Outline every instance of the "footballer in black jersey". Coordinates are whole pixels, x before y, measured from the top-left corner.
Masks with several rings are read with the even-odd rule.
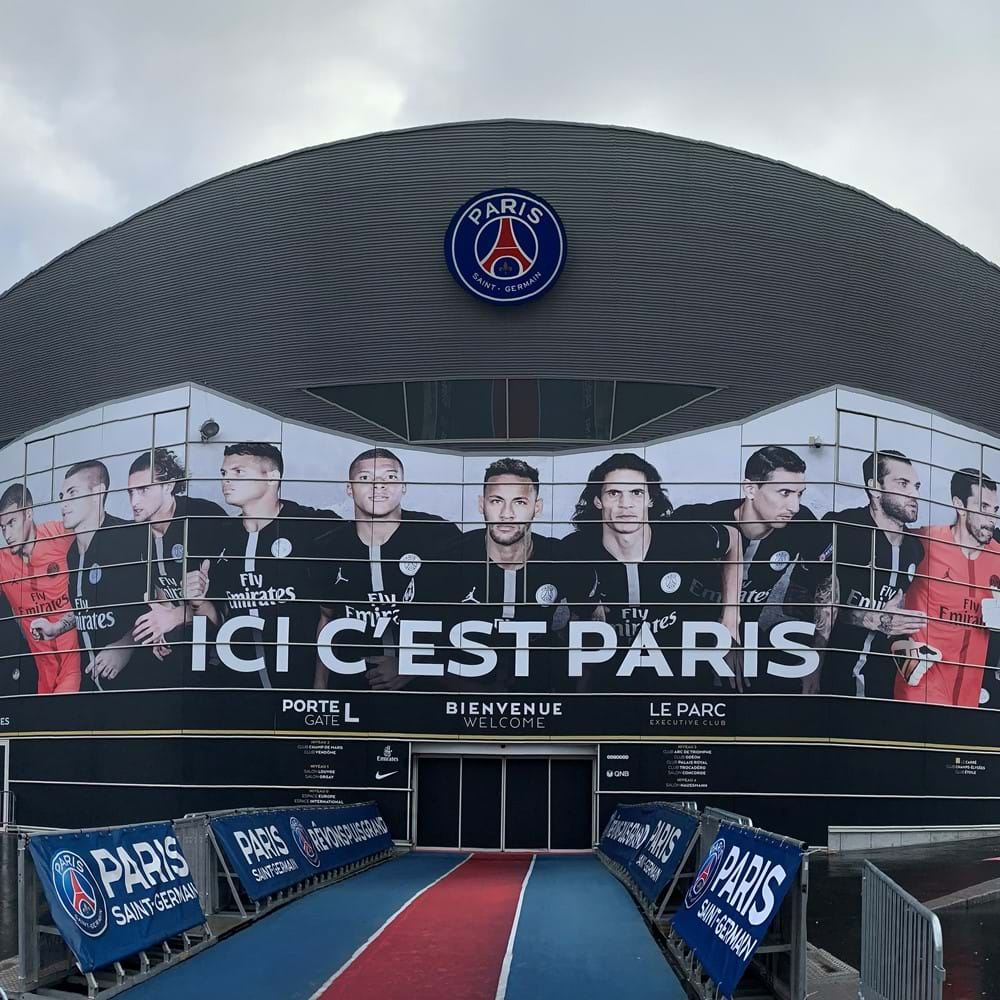
[[[566,558],[590,564],[596,576],[598,602],[592,616],[614,628],[618,651],[603,663],[593,662],[584,670],[582,688],[589,691],[712,690],[719,677],[734,679],[732,668],[721,659],[729,651],[738,631],[738,549],[735,530],[719,524],[674,521],[657,469],[636,454],[615,454],[592,470],[574,512],[575,531],[566,540]],[[707,642],[722,651],[711,658],[689,652]],[[711,580],[722,580],[721,591],[713,588]],[[686,623],[699,623],[699,627],[685,629]]]
[[[185,574],[201,563],[188,566],[187,551],[217,555],[220,550],[218,520],[227,516],[224,510],[212,501],[187,496],[184,471],[173,451],[157,447],[153,452],[143,452],[131,464],[128,480],[128,495],[135,523],[149,525],[150,575],[146,590],[151,602],[149,608],[137,619],[133,634],[136,642],[152,646],[154,655],[163,660],[171,651],[169,644],[190,640],[190,628],[185,626],[191,614],[183,602]],[[180,662],[171,665],[180,670]]]
[[[415,678],[398,675],[398,628],[401,614],[412,619],[437,616],[427,603],[437,600],[429,586],[435,559],[461,535],[457,526],[436,515],[402,508],[406,488],[402,459],[386,448],[374,448],[359,454],[349,465],[347,491],[354,504],[354,520],[342,522],[329,538],[320,631],[334,619],[345,618],[364,622],[364,631],[347,633],[335,643],[339,659],[349,664],[365,660],[365,671],[348,674],[337,672],[333,677],[320,659],[317,665],[317,686],[391,690],[412,684]]]
[[[189,540],[190,560],[199,567],[191,575],[189,591],[194,602],[192,670],[209,686],[244,686],[270,688],[312,688],[315,677],[315,645],[323,583],[316,554],[324,550],[327,537],[338,517],[331,511],[306,507],[279,497],[283,464],[280,451],[268,443],[248,442],[226,446],[222,467],[222,493],[227,502],[240,510],[241,516],[218,522],[211,546],[204,542],[206,551],[196,551],[196,542]],[[205,642],[214,637],[214,656],[209,655]]]
[[[911,461],[898,451],[881,451],[866,458],[863,467],[869,506],[825,514],[822,523],[826,530],[825,544],[817,565],[800,564],[795,573],[816,578],[807,585],[816,595],[816,647],[826,647],[822,657],[818,689],[823,693],[892,698],[896,669],[890,650],[893,640],[912,635],[925,626],[924,614],[915,610],[899,611],[924,555],[924,544],[907,527],[917,520],[920,483]]]
[[[137,618],[146,610],[147,574],[147,529],[108,514],[104,508],[110,479],[106,466],[97,459],[76,464],[66,471],[60,494],[63,526],[76,535],[68,551],[69,591],[81,644],[81,690],[110,690],[170,686],[175,680],[142,646],[136,644],[131,634]]]
[[[439,659],[450,662],[444,686],[453,690],[543,692],[567,689],[566,652],[569,619],[567,568],[560,561],[560,543],[555,539],[533,534],[532,523],[543,511],[538,470],[522,460],[507,458],[495,461],[485,470],[483,490],[477,501],[487,527],[464,533],[439,565],[440,580],[435,589],[444,605],[442,617],[451,647],[440,651]]]
[[[814,630],[812,596],[799,590],[786,602],[787,588],[793,566],[800,561],[815,562],[824,549],[824,534],[811,510],[800,503],[806,488],[806,464],[794,451],[778,446],[767,446],[752,453],[745,466],[742,498],[681,506],[673,513],[673,519],[731,525],[737,530],[741,546],[740,599],[740,638],[742,647],[768,648],[766,660],[774,669],[768,671],[759,655],[751,671],[745,653],[739,657],[743,673],[743,688],[748,691],[797,693],[803,691],[802,657],[783,657],[770,649],[768,639],[772,627],[790,618],[802,623],[794,638],[808,640]],[[721,598],[722,580],[720,564],[707,568],[703,581]],[[793,676],[781,676],[773,671],[781,670],[787,658]]]

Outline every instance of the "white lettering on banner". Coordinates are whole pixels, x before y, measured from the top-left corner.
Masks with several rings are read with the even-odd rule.
[[[650,825],[621,819],[613,819],[609,824],[604,835],[609,839],[628,847],[638,850],[644,845],[651,832]]]
[[[492,730],[546,730],[548,718],[563,715],[563,707],[561,702],[501,701],[446,701],[445,714],[461,716],[463,724],[467,729]]]
[[[674,703],[663,701],[649,703],[649,717],[654,718],[724,718],[726,714],[726,704],[722,702],[690,702],[682,701]]]
[[[514,677],[530,678],[531,638],[546,635],[547,626],[541,621],[467,620],[453,626],[447,633],[448,646],[473,656],[478,662],[460,663],[450,658],[444,663],[432,658],[442,650],[432,641],[442,639],[443,622],[434,620],[416,621],[404,619],[399,622],[398,671],[401,676],[483,678],[497,669],[498,650],[478,640],[493,635],[514,636]],[[731,633],[718,621],[683,621],[680,649],[658,646],[655,629],[646,621],[638,625],[615,676],[629,678],[639,670],[650,670],[659,678],[675,678],[679,653],[679,676],[693,678],[703,664],[723,679],[735,676],[725,658],[734,646]],[[588,666],[609,662],[620,650],[616,629],[603,621],[569,621],[567,677],[580,678]],[[764,671],[774,676],[796,679],[811,675],[819,665],[819,653],[798,639],[808,640],[815,631],[814,623],[787,621],[775,626],[769,633],[769,648],[798,656],[799,663],[767,661]],[[231,670],[248,673],[266,669],[263,655],[243,659],[233,647],[257,648],[253,639],[235,637],[243,628],[261,635],[266,627],[265,619],[248,615],[229,618],[219,629],[214,643],[220,661]],[[327,623],[316,638],[318,659],[334,674],[357,675],[369,669],[364,659],[342,660],[334,650],[340,642],[350,646],[352,640],[342,633],[366,633],[369,626],[363,618],[345,617]],[[206,668],[207,618],[194,615],[192,671],[204,672]],[[745,624],[744,667],[745,676],[756,677],[759,671],[758,623]],[[280,615],[275,621],[276,648],[275,671],[287,674],[290,618]],[[698,645],[707,637],[712,645]]]
[[[110,901],[116,897],[116,889],[123,889],[126,895],[131,895],[137,887],[149,890],[189,875],[190,869],[173,836],[167,836],[162,839],[154,838],[151,842],[139,841],[129,846],[121,845],[113,852],[105,848],[93,848],[90,852],[97,867],[107,897]]]
[[[353,713],[349,700],[342,703],[340,699],[302,698],[283,698],[282,703],[282,712],[293,712],[305,715],[305,724],[311,726],[338,725],[342,722],[347,723],[356,723],[360,721],[358,716]]]
[[[749,920],[751,924],[758,926],[768,919],[775,905],[774,889],[783,884],[787,876],[786,869],[756,854],[733,845],[716,874],[709,891],[715,893],[718,888],[718,899],[726,899],[737,913]]]
[[[666,863],[671,856],[676,845],[682,834],[682,830],[674,825],[663,820],[659,820],[646,848],[646,853],[658,858],[661,862]]]
[[[111,906],[111,914],[117,925],[122,926],[151,917],[157,912],[164,912],[184,903],[197,900],[199,895],[192,881],[187,881],[177,886],[157,891],[151,895]]]
[[[272,860],[289,854],[288,847],[276,826],[272,825],[268,827],[258,827],[234,831],[233,836],[248,863],[265,860]]]

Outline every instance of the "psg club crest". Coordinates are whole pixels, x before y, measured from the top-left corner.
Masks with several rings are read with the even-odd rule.
[[[51,878],[62,905],[79,929],[88,937],[99,937],[108,927],[108,913],[104,897],[98,886],[97,881],[86,862],[80,855],[67,849],[56,854],[51,863]]]
[[[293,838],[300,852],[309,864],[318,868],[320,864],[319,854],[311,841],[305,828],[299,819],[293,816],[290,820],[290,826]]]
[[[705,859],[686,893],[684,902],[687,909],[693,907],[706,891],[722,859],[725,849],[725,839],[719,838],[711,846]]]
[[[551,288],[559,276],[566,259],[566,235],[559,217],[548,203],[531,193],[513,188],[503,188],[481,193],[470,200],[457,211],[449,225],[445,240],[445,256],[450,271],[459,284],[478,298],[497,304],[519,304],[538,297]]]

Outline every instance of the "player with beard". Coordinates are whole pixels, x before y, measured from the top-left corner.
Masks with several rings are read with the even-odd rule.
[[[162,686],[156,661],[135,644],[131,634],[137,618],[143,612],[146,593],[147,533],[145,528],[125,521],[107,513],[105,505],[111,481],[104,462],[91,460],[75,464],[66,471],[60,494],[63,527],[75,535],[68,552],[70,591],[83,652],[82,690],[105,690]]]
[[[349,466],[346,492],[353,502],[354,521],[346,521],[329,537],[328,554],[331,559],[319,624],[319,632],[335,617],[362,619],[369,625],[362,640],[353,632],[350,646],[338,645],[342,660],[365,658],[369,667],[363,675],[331,675],[319,659],[316,670],[316,687],[355,686],[361,682],[374,689],[399,689],[414,680],[398,674],[398,624],[402,610],[413,619],[422,615],[413,613],[413,605],[433,599],[425,583],[432,574],[425,567],[446,547],[454,543],[461,534],[457,526],[436,515],[402,508],[406,487],[402,460],[387,448],[374,448],[357,455]]]
[[[187,496],[185,473],[174,453],[163,447],[141,453],[130,465],[128,480],[128,495],[135,523],[150,525],[151,576],[146,591],[152,600],[148,611],[137,619],[133,633],[136,642],[154,646],[154,651],[161,657],[169,652],[169,644],[184,640],[186,636],[185,622],[190,620],[192,610],[182,602],[186,569],[193,574],[204,561],[188,567],[185,557],[186,551],[209,552],[216,556],[221,548],[214,545],[219,533],[219,519],[227,516],[224,510],[213,501]]]
[[[831,525],[827,542],[816,564],[800,563],[796,570],[806,581],[806,590],[814,590],[816,606],[815,647],[821,651],[820,670],[809,678],[808,692],[892,698],[896,669],[889,651],[893,640],[910,637],[924,626],[923,615],[915,611],[901,612],[904,595],[914,581],[917,566],[923,559],[924,547],[919,537],[907,527],[918,518],[920,483],[911,461],[899,451],[882,450],[865,458],[862,469],[869,501],[868,506],[824,514],[823,523]]]
[[[779,586],[799,560],[815,561],[824,547],[815,516],[801,501],[806,489],[806,464],[798,454],[784,447],[772,445],[758,449],[746,461],[741,499],[727,499],[705,504],[691,504],[680,507],[671,515],[676,520],[699,521],[730,525],[737,530],[742,549],[740,598],[741,646],[744,640],[747,623],[760,623],[756,646],[767,648],[767,631],[779,620],[795,612],[777,595],[786,589]],[[754,691],[798,692],[802,690],[803,680],[778,677],[762,671],[757,678],[743,677],[744,688]],[[721,565],[716,564],[705,572],[702,582],[714,593],[722,594]],[[798,593],[795,600],[811,604],[811,595]],[[783,655],[769,650],[769,659],[774,661]],[[807,616],[812,619],[812,607]]]
[[[585,690],[711,690],[718,676],[684,677],[682,673],[683,625],[690,621],[720,621],[736,642],[739,630],[739,551],[735,529],[720,524],[681,522],[670,516],[672,510],[656,468],[635,453],[618,453],[594,467],[575,507],[575,531],[566,540],[566,558],[590,564],[583,578],[596,573],[593,617],[613,625],[618,639],[619,656],[604,664],[590,664],[582,682]],[[648,651],[643,666],[629,664],[626,653],[634,644]],[[721,593],[708,582],[721,579]]]
[[[998,511],[997,483],[976,469],[966,468],[952,475],[951,494],[957,517],[951,524],[929,526],[917,532],[923,540],[925,553],[917,571],[917,579],[906,595],[906,608],[928,613],[925,627],[907,639],[897,639],[892,647],[899,670],[895,678],[895,697],[900,700],[978,707],[990,632],[1000,628],[1000,546],[993,538]]]
[[[202,681],[208,685],[274,688],[312,688],[315,674],[315,640],[322,590],[316,556],[324,548],[335,513],[305,506],[280,497],[284,464],[280,450],[267,442],[243,442],[226,446],[221,469],[222,493],[227,503],[238,509],[240,516],[218,522],[214,543],[189,538],[190,558],[199,565],[185,585],[188,597],[195,601],[194,616],[205,616],[213,626],[238,617],[244,620],[227,643],[229,657],[247,664],[248,669],[235,669],[220,659],[218,646]]]
[[[497,654],[496,667],[483,674],[481,655],[453,648],[440,653],[438,658],[463,664],[463,675],[448,674],[444,683],[453,690],[551,692],[555,684],[553,649],[567,646],[564,632],[570,617],[563,578],[566,570],[559,561],[559,541],[533,533],[532,525],[543,512],[538,470],[522,460],[504,457],[487,466],[477,505],[486,527],[461,534],[456,544],[443,554],[434,594],[452,612],[445,624],[446,631],[461,622],[477,621],[493,624],[492,632],[477,630],[468,633],[469,646],[484,644]]]
[[[35,523],[32,494],[24,485],[17,483],[8,487],[0,498],[0,526],[7,548],[0,550],[0,576],[3,594],[20,623],[24,640],[33,656],[37,675],[37,694],[74,692],[80,689],[80,663],[79,642],[72,605],[69,598],[67,553],[74,537],[65,531],[62,521]]]

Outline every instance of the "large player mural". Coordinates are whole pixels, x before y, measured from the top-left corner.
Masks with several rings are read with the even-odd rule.
[[[1000,645],[1000,546],[995,539],[1000,440],[910,406],[838,388],[789,404],[743,423],[632,448],[529,454],[512,445],[489,455],[385,446],[285,421],[191,385],[81,413],[0,451],[0,591],[0,693],[43,694],[186,687],[475,692],[680,692],[820,694],[991,707]],[[219,432],[202,440],[206,421]]]

